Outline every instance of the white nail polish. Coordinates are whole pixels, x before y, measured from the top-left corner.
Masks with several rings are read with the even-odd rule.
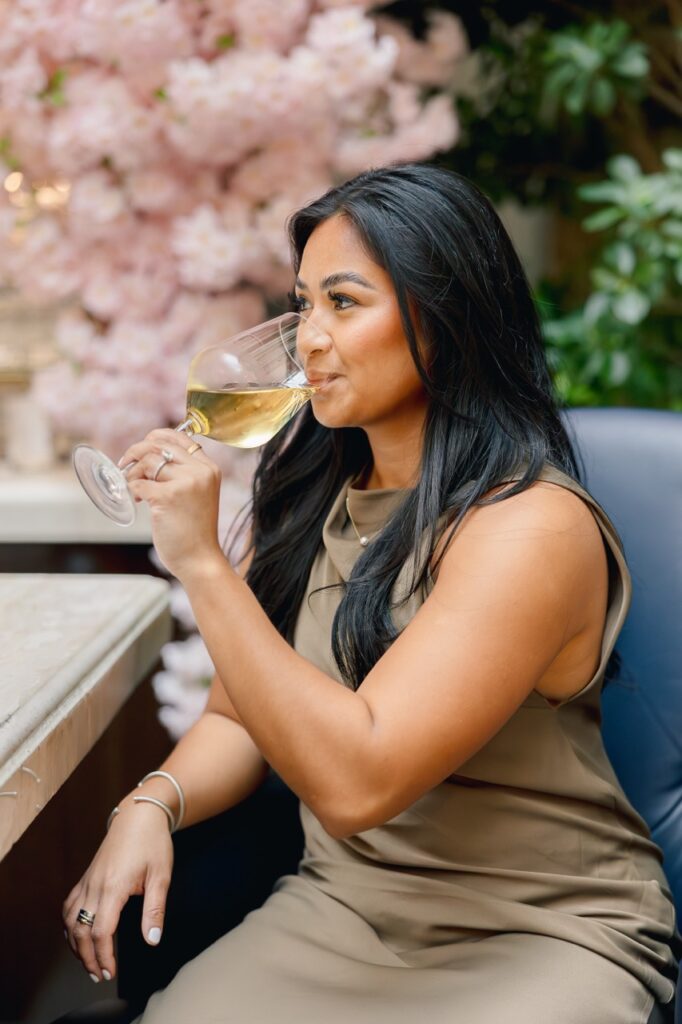
[[[89,973],[89,976],[92,981],[96,983],[99,983],[100,979],[93,973]]]
[[[111,980],[112,976],[108,970],[104,969],[103,968],[102,972],[104,979],[104,980],[109,981]]]
[[[157,927],[154,927],[149,930],[148,936],[148,940],[150,943],[155,945],[159,943],[161,936],[161,929]]]

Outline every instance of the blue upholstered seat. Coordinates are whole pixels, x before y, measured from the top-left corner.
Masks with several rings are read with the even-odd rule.
[[[602,694],[602,730],[605,747],[627,797],[648,824],[654,840],[664,852],[664,870],[676,902],[678,929],[682,920],[682,413],[630,408],[576,408],[562,414],[584,470],[583,484],[609,515],[620,534],[633,581],[633,601],[616,646],[623,660],[617,681],[607,685]],[[676,1023],[682,1024],[682,999],[678,981]]]

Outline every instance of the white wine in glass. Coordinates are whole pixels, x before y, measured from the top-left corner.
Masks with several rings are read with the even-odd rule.
[[[322,335],[301,313],[288,312],[199,351],[191,361],[188,373],[186,420],[175,429],[189,435],[202,435],[238,448],[252,448],[265,444],[295,415],[318,390],[318,386],[309,383],[298,355],[299,333]],[[127,485],[126,474],[134,462],[120,468],[103,453],[89,445],[79,444],[73,450],[74,469],[82,486],[95,505],[118,525],[131,526],[136,514],[135,501]]]
[[[317,389],[311,385],[284,385],[268,387],[231,385],[221,389],[206,389],[189,385],[187,393],[187,414],[196,426],[194,432],[238,448],[253,448],[266,443],[312,396]]]

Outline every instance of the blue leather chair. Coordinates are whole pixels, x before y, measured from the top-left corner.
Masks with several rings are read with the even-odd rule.
[[[562,414],[583,470],[583,484],[608,513],[621,537],[633,583],[633,601],[616,646],[623,660],[618,679],[605,687],[602,697],[602,732],[607,752],[628,799],[648,824],[653,839],[664,851],[664,870],[675,899],[679,927],[682,916],[682,413],[632,408],[574,408]],[[678,980],[675,1022],[682,1024],[682,995]]]

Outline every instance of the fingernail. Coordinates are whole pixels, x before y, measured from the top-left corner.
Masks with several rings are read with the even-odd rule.
[[[68,940],[68,933],[66,929],[64,929],[63,932],[65,940],[69,941]]]
[[[108,970],[104,969],[103,968],[102,972],[104,979],[104,980],[109,981],[111,980],[112,976]]]
[[[161,929],[158,927],[154,927],[149,930],[148,935],[148,941],[154,945],[159,943],[161,936]]]
[[[122,457],[118,460],[117,464],[119,467],[123,465],[123,457]]]
[[[99,983],[100,979],[93,973],[89,973],[89,976],[93,982],[98,983]]]

